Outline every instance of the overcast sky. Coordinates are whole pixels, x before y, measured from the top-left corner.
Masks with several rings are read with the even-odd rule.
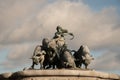
[[[77,50],[82,44],[87,45],[90,49],[91,53],[95,58],[95,60],[91,63],[89,67],[96,70],[101,71],[113,73],[120,74],[120,0],[0,0],[0,55],[1,53],[0,60],[0,73],[7,72],[12,72],[16,71],[21,70],[25,67],[30,67],[32,62],[29,58],[32,56],[34,49],[36,45],[41,44],[42,40],[44,37],[51,38],[53,37],[56,30],[56,25],[60,25],[64,28],[69,30],[68,31],[73,33],[75,36],[74,40],[69,40],[69,37],[66,37],[66,39],[69,49],[73,49]]]

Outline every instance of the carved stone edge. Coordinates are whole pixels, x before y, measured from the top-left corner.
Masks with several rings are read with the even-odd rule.
[[[65,77],[63,76],[70,77],[68,76],[73,77],[92,77],[104,79],[113,79],[120,80],[120,76],[116,74],[101,72],[93,70],[76,70],[62,69],[58,70],[60,69],[55,69],[57,70],[30,70],[20,71],[12,73],[6,73],[0,74],[0,80],[3,79],[7,79],[12,78],[10,79],[14,78],[13,79],[20,77],[24,77],[22,78],[27,77],[47,77],[51,76],[55,77],[56,76],[61,77]]]

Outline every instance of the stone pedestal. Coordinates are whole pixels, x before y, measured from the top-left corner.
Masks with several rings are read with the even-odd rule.
[[[57,69],[55,70],[30,70],[20,71],[13,73],[8,73],[0,74],[0,80],[120,80],[120,76],[115,74],[100,72],[92,70],[75,70],[63,69],[57,70]]]

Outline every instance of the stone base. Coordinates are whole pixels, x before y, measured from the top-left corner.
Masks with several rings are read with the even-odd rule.
[[[61,69],[58,69],[54,70],[30,70],[20,71],[13,73],[8,73],[0,74],[0,80],[120,80],[120,76],[115,74],[100,72],[92,70],[77,70]]]

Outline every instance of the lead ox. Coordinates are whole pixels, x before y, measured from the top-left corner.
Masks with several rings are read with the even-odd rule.
[[[85,45],[81,45],[79,49],[77,50],[79,51],[72,50],[75,52],[73,56],[74,56],[76,60],[75,59],[76,67],[81,68],[82,64],[84,64],[86,70],[87,68],[88,70],[88,65],[90,64],[92,60],[93,60],[95,59],[91,56],[93,55],[90,55],[90,51],[88,47]]]
[[[32,61],[32,65],[31,68],[34,69],[34,65],[38,65],[39,62],[40,64],[40,69],[43,69],[43,64],[45,57],[46,52],[43,50],[42,51],[42,46],[41,45],[37,45],[35,49],[32,57],[31,56]]]

